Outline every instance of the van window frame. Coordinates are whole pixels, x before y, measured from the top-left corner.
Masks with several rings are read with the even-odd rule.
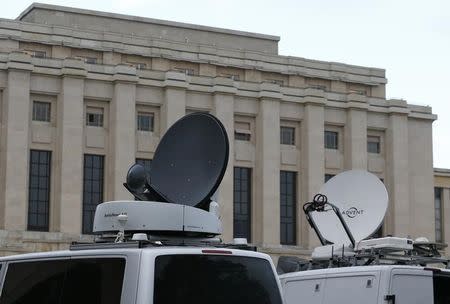
[[[98,255],[86,252],[81,253],[83,254],[77,254],[65,256],[52,256],[23,259],[13,259],[5,261],[2,268],[0,271],[0,297],[3,291],[3,287],[7,272],[10,265],[13,264],[30,262],[49,261],[54,261],[65,260],[69,261],[73,260],[90,259],[100,259],[123,258],[125,261],[125,265],[122,285],[122,289],[120,303],[135,303],[137,291],[137,287],[139,271],[140,256],[140,252],[109,253],[100,254]]]

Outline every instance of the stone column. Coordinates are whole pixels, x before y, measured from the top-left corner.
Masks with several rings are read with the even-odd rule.
[[[108,191],[111,195],[112,200],[133,199],[132,195],[123,186],[129,167],[135,163],[136,135],[136,83],[138,79],[136,76],[136,71],[134,67],[119,65],[115,67],[114,84],[114,92],[110,107],[110,147],[109,154],[110,164],[107,165],[109,174],[105,179],[109,184],[110,187]]]
[[[325,172],[324,168],[325,164],[324,137],[324,108],[325,100],[323,97],[323,92],[315,89],[307,89],[304,99],[304,118],[301,124],[301,164],[302,192],[300,208],[304,202],[311,201],[314,195],[318,193],[324,182],[324,176]],[[311,249],[320,243],[315,233],[310,227],[303,213],[301,213],[301,225],[299,225],[301,229],[298,234],[298,244]]]
[[[178,72],[168,71],[166,73],[165,88],[165,92],[164,101],[161,107],[160,114],[161,120],[160,118],[161,125],[160,123],[161,136],[163,136],[165,132],[172,124],[185,115],[186,103],[186,89],[187,85],[186,80],[186,75]]]
[[[401,109],[393,109],[398,112],[390,113],[388,130],[386,132],[386,176],[389,195],[389,210],[385,220],[387,233],[400,237],[405,237],[410,235],[410,218],[411,214],[409,198],[408,149],[408,122],[407,114],[402,112]]]
[[[29,128],[31,116],[30,89],[30,72],[33,68],[30,56],[19,52],[14,52],[9,54],[7,65],[8,72],[7,79],[7,86],[3,94],[4,128],[4,139],[5,147],[1,165],[3,171],[2,175],[4,179],[0,181],[3,185],[4,193],[0,193],[2,203],[0,213],[1,226],[6,230],[26,230],[27,226],[28,193],[29,165]]]
[[[347,122],[344,129],[344,162],[346,170],[357,169],[367,170],[367,106],[365,96],[354,94],[349,94],[347,98],[349,108],[347,111]]]
[[[234,165],[234,96],[236,90],[231,79],[223,78],[216,78],[214,88],[214,98],[213,96],[214,105],[213,114],[221,121],[225,128],[228,135],[229,143],[229,159],[226,171],[221,184],[216,194],[216,198],[220,206],[220,211],[223,228],[222,238],[226,242],[232,241],[233,237],[233,193],[234,181],[233,177]]]
[[[57,147],[55,153],[57,168],[55,176],[56,181],[55,212],[60,216],[54,216],[55,222],[54,227],[59,227],[60,232],[76,234],[81,232],[82,218],[83,178],[83,147],[84,143],[83,139],[84,87],[84,79],[86,72],[84,64],[81,60],[65,59],[62,71],[61,92],[58,97],[57,112],[57,126],[58,138]]]
[[[253,222],[252,227],[255,227],[255,242],[265,247],[280,246],[280,137],[280,105],[279,100],[282,94],[274,92],[279,92],[279,85],[264,83],[261,86],[259,110],[256,120],[256,163],[254,179],[255,191],[255,199],[253,202]]]

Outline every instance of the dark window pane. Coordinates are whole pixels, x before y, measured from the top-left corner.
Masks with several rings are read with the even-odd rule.
[[[296,245],[296,172],[285,171],[281,171],[280,174],[280,240],[281,244],[290,245]]]
[[[61,303],[68,304],[75,304],[79,303],[90,304],[109,304],[120,303],[125,264],[124,258],[98,258],[96,259],[83,259],[43,261],[12,263],[8,266],[5,282],[0,300],[0,304],[32,304],[36,303],[57,304]]]
[[[0,300],[0,304],[32,304],[36,303],[59,304],[66,269],[68,260],[60,260],[56,261],[27,262],[17,263],[11,263],[8,268]]]
[[[325,143],[325,148],[330,149],[338,149],[338,132],[329,131],[325,131],[324,137]]]
[[[67,277],[65,281],[61,303],[68,304],[76,304],[80,303],[87,304],[120,304],[125,265],[125,260],[122,258],[98,258],[96,259],[76,259],[71,261],[70,266],[67,272]]]
[[[49,215],[50,180],[51,164],[51,151],[30,150],[30,165],[29,180],[28,203],[28,221],[27,230],[48,231]]]
[[[93,113],[87,112],[86,115],[86,125],[89,126],[99,127],[103,127],[103,113]]]
[[[281,304],[281,298],[274,275],[269,263],[263,259],[238,256],[202,255],[168,255],[155,257],[155,279],[153,304],[191,303],[200,304],[226,304],[230,303],[239,304]]]
[[[444,240],[442,230],[443,232],[443,226],[442,215],[443,211],[442,200],[442,188],[438,187],[434,187],[434,193],[435,221],[435,238],[436,242],[443,242]]]
[[[32,119],[33,121],[37,121],[50,122],[50,104],[51,103],[47,102],[34,101],[33,104],[33,112]]]
[[[368,136],[367,141],[367,152],[379,154],[380,152],[380,137],[378,136]]]
[[[234,167],[234,203],[233,201],[234,208],[234,237],[239,238],[246,238],[250,243],[251,239],[251,172],[251,168]]]
[[[295,128],[291,127],[281,127],[280,130],[280,140],[281,144],[288,145],[295,145]]]
[[[104,173],[103,168],[104,156],[97,155],[85,154],[84,159],[84,166],[83,189],[83,228],[82,232],[86,234],[92,233],[93,218],[94,216],[96,206],[103,201],[103,195]]]
[[[450,282],[450,275],[444,272],[433,272],[433,286],[434,300],[434,304],[446,304],[450,303],[450,288],[449,290]]]
[[[152,132],[154,129],[154,114],[150,113],[138,113],[137,118],[137,130],[144,131],[148,131]]]
[[[235,140],[248,141],[250,141],[251,137],[250,133],[247,133],[235,132]]]

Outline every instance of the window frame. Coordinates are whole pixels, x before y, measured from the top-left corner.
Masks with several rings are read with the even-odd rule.
[[[30,149],[29,163],[28,192],[27,228],[28,231],[49,231],[50,205],[51,201],[52,159],[52,151]],[[31,222],[32,217],[35,217],[35,223]],[[48,184],[46,187],[40,183]],[[37,158],[37,162],[35,162],[36,156]],[[34,172],[34,168],[38,170]],[[43,169],[46,172],[42,172]],[[41,211],[42,204],[43,206]]]
[[[293,171],[289,171],[281,170],[280,173],[280,244],[285,245],[297,245],[297,172]],[[289,234],[288,228],[291,224],[291,229],[292,237],[288,238]],[[291,209],[292,216],[287,215],[289,214],[288,209]],[[289,193],[291,191],[291,197],[289,200]],[[291,189],[287,188],[291,185]],[[283,229],[283,225],[285,225],[285,229]],[[288,181],[288,178],[292,180]],[[285,212],[282,211],[285,209]],[[282,232],[285,231],[285,234]]]
[[[100,107],[96,107],[88,106],[86,108],[86,121],[85,125],[88,127],[94,127],[103,128],[104,126],[104,108]],[[100,118],[98,121],[98,123],[94,123],[95,121],[91,123],[89,117],[91,115],[96,116]]]
[[[435,231],[435,241],[438,243],[444,242],[445,238],[444,216],[443,203],[443,192],[444,188],[440,187],[434,187],[434,209]],[[439,204],[439,206],[436,205]]]
[[[369,153],[376,154],[380,154],[381,152],[381,137],[376,135],[367,135],[367,152]],[[375,150],[372,150],[373,147],[375,147]],[[375,145],[375,146],[373,145],[374,143]]]
[[[251,242],[252,236],[252,168],[244,167],[234,167],[233,170],[233,238],[246,238],[248,242]],[[244,227],[244,231],[238,231],[237,227]],[[242,212],[243,206],[247,207],[246,208],[246,212]],[[242,190],[244,181],[246,190]],[[243,226],[238,226],[239,222],[243,222]],[[243,176],[245,171],[246,177],[244,178]],[[239,184],[237,183],[239,180]]]
[[[326,149],[335,150],[339,150],[339,131],[335,130],[324,130],[324,148]],[[333,140],[330,142],[328,141],[331,135],[333,135],[334,138],[335,136],[335,140]]]
[[[155,113],[151,112],[148,112],[138,111],[136,115],[136,129],[137,131],[148,132],[154,132],[155,118]],[[149,119],[149,124],[148,122],[149,127],[148,130],[142,128],[140,122],[140,117],[148,117]]]
[[[296,128],[291,126],[280,126],[280,144],[284,145],[295,146],[296,144]],[[285,142],[283,142],[283,130],[286,131],[288,130],[292,131],[290,135],[288,136],[290,137],[287,143]]]
[[[82,234],[92,234],[93,222],[96,206],[103,202],[105,187],[105,155],[89,154],[84,154],[83,167],[83,185],[82,208]],[[97,169],[98,179],[94,179],[94,169]],[[98,160],[101,161],[94,165],[94,160]],[[90,162],[92,165],[88,167],[89,158],[91,158]],[[95,200],[95,195],[98,195],[98,200]],[[99,184],[96,188],[94,183]]]
[[[32,121],[39,122],[50,123],[51,121],[51,102],[47,101],[35,100],[33,100],[32,117]],[[47,109],[40,109],[37,107],[41,106],[44,106],[45,104],[46,108]],[[45,114],[43,118],[38,117],[43,114]],[[41,111],[45,111],[45,113],[39,113]]]

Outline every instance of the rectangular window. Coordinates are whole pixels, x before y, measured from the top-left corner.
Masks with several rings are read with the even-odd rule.
[[[367,152],[379,154],[380,152],[380,137],[378,136],[368,136],[367,139]]]
[[[234,192],[233,203],[234,221],[233,225],[235,238],[246,238],[250,243],[251,239],[251,173],[251,169],[242,167],[234,167]]]
[[[30,157],[29,181],[28,206],[28,217],[27,230],[42,231],[49,231],[49,211],[50,191],[51,169],[51,151],[30,150]]]
[[[280,174],[280,240],[281,244],[288,245],[296,245],[296,172],[285,171],[281,171]]]
[[[442,199],[442,191],[443,189],[439,187],[435,187],[434,189],[435,215],[435,241],[439,243],[443,242],[444,241],[443,232],[443,220],[442,216],[443,212]]]
[[[103,127],[103,116],[104,118],[103,112],[103,108],[101,108],[87,107],[86,114],[86,125],[88,126],[99,127]]]
[[[233,255],[209,254],[177,254],[175,255],[160,255],[155,258],[154,286],[150,286],[154,289],[153,300],[149,303],[160,304],[172,304],[181,303],[204,304],[209,303],[221,304],[225,303],[242,304],[281,304],[282,302],[277,282],[270,264],[266,259]]]
[[[95,214],[95,210],[98,204],[103,202],[103,194],[104,172],[104,156],[99,155],[85,154],[84,158],[83,187],[83,223],[82,231],[84,234],[88,234],[92,233],[94,214]]]
[[[146,63],[132,62],[128,62],[129,65],[133,66],[138,70],[146,69],[147,67]]]
[[[281,144],[288,145],[295,145],[295,128],[291,127],[281,127],[280,130],[280,138]]]
[[[124,274],[126,262],[124,258],[74,258],[67,259],[15,262],[9,264],[6,275],[0,299],[0,304],[6,304],[19,303],[23,304],[42,303],[78,303],[119,304],[121,299]]]
[[[152,113],[147,113],[139,112],[137,115],[137,130],[142,131],[144,131],[153,132],[154,128],[154,114]]]
[[[195,75],[195,73],[194,69],[178,67],[175,67],[174,70],[175,71],[183,73],[187,75]]]
[[[97,58],[93,57],[85,57],[84,59],[85,63],[90,64],[96,64],[97,62]]]
[[[235,140],[248,141],[252,140],[251,139],[251,127],[249,122],[242,122],[236,121],[235,124]]]
[[[324,137],[325,141],[325,148],[328,149],[338,149],[338,132],[332,131],[325,131]]]
[[[222,73],[218,76],[222,77],[229,78],[235,81],[239,81],[240,80],[240,76],[235,74]]]
[[[33,109],[32,120],[35,121],[50,122],[51,106],[49,102],[33,101]]]
[[[325,184],[327,182],[333,177],[336,175],[333,174],[325,174],[324,179]]]
[[[32,57],[39,58],[46,58],[47,56],[46,57],[46,52],[44,51],[31,50],[27,51],[29,50],[25,51],[30,54]]]

